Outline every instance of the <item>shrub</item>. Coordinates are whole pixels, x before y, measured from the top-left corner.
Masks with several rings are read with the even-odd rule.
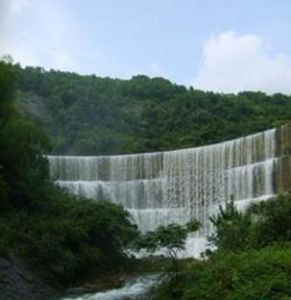
[[[209,219],[215,227],[215,231],[209,238],[210,243],[220,251],[231,250],[237,250],[241,251],[247,249],[250,245],[250,232],[252,223],[250,214],[248,212],[244,213],[238,211],[235,206],[233,201],[227,202],[225,208],[219,207],[219,213],[215,216]]]
[[[215,300],[219,299],[232,300],[241,300],[245,299],[252,300],[265,299],[272,300],[288,299],[291,295],[291,249],[289,245],[284,247],[270,247],[260,250],[251,250],[238,254],[230,252],[225,252],[212,258],[208,261],[200,268],[195,268],[191,274],[193,285],[185,287],[183,300],[202,300]]]

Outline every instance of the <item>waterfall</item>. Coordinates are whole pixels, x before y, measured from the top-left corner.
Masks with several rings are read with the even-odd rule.
[[[197,237],[206,237],[212,230],[209,217],[215,213],[219,206],[232,198],[238,207],[245,207],[249,202],[270,197],[274,194],[274,167],[277,159],[275,155],[275,128],[266,131],[230,141],[202,147],[162,152],[127,155],[103,156],[49,156],[51,177],[62,187],[67,188],[74,193],[95,199],[107,199],[115,203],[122,204],[130,213],[142,232],[153,230],[159,225],[174,222],[182,224],[195,217],[202,225]]]

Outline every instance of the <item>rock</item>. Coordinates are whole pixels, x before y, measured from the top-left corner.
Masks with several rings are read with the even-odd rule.
[[[52,295],[56,294],[56,290],[46,283],[41,280],[34,274],[28,269],[21,259],[17,255],[13,254],[9,254],[8,256],[0,258],[0,300],[42,300],[51,299]]]

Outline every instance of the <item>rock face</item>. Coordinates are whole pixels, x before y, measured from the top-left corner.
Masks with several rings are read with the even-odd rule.
[[[276,130],[276,155],[278,158],[275,170],[274,171],[274,184],[276,193],[288,191],[291,189],[291,122],[286,125],[281,127]]]
[[[49,285],[43,282],[34,274],[29,270],[18,256],[14,254],[11,254],[4,258],[0,258],[0,300],[42,300],[51,299],[52,295],[57,291]]]

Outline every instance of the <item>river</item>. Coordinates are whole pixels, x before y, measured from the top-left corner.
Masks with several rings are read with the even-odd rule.
[[[160,274],[151,275],[141,276],[129,282],[122,287],[121,288],[100,292],[75,296],[67,296],[60,299],[62,300],[133,300],[146,299],[144,298],[150,291],[150,290],[160,282],[161,278]]]

